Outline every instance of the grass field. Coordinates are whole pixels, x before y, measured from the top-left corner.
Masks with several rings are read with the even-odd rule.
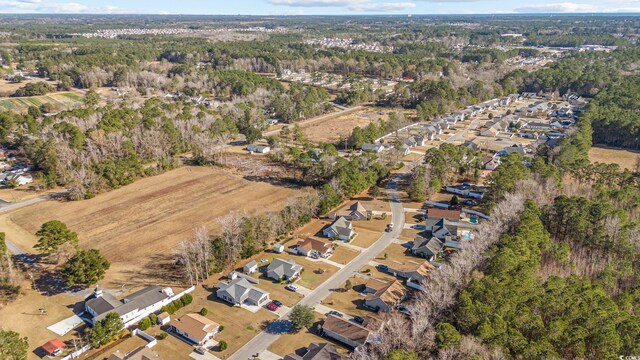
[[[43,202],[3,215],[0,219],[8,238],[25,250],[30,251],[37,240],[34,234],[42,223],[54,219],[63,221],[79,235],[81,248],[98,248],[111,263],[105,282],[112,286],[157,283],[173,283],[171,269],[167,266],[173,256],[173,249],[178,242],[190,238],[194,228],[205,225],[213,232],[218,226],[216,219],[234,211],[251,213],[255,211],[279,210],[298,190],[259,182],[251,182],[220,169],[200,167],[183,167],[160,175],[143,179],[123,188],[100,195],[90,200],[63,203],[52,201]]]
[[[589,160],[594,163],[596,162],[609,164],[614,163],[618,164],[622,169],[626,168],[630,170],[634,170],[636,165],[640,159],[640,152],[635,152],[630,150],[622,149],[599,147],[592,147],[589,151]]]
[[[80,103],[82,99],[80,93],[70,92],[64,92],[60,93],[52,93],[47,95],[30,97],[12,98],[0,98],[0,110],[11,110],[17,112],[26,112],[29,107],[34,106],[39,107],[46,103],[51,104],[55,110],[63,110]]]

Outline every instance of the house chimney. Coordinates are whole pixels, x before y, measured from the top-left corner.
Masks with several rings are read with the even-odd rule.
[[[102,297],[103,293],[103,290],[98,286],[100,285],[96,285],[96,288],[94,290],[94,296],[95,298],[99,298]]]

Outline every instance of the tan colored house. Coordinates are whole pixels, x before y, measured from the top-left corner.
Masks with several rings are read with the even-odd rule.
[[[435,208],[429,208],[427,211],[427,218],[432,219],[439,219],[456,220],[460,220],[461,216],[461,210],[451,210]]]
[[[213,321],[197,313],[191,313],[183,316],[179,319],[170,322],[170,330],[184,337],[198,345],[202,345],[206,342],[214,337],[218,333],[220,325]]]
[[[389,312],[397,306],[403,301],[404,301],[407,295],[407,290],[397,279],[388,283],[386,286],[379,290],[374,294],[367,295],[365,299],[365,306],[374,309],[378,311]]]
[[[363,326],[334,315],[329,315],[324,321],[322,325],[322,331],[324,335],[336,340],[353,348],[356,348],[365,344],[372,335],[372,331]]]
[[[369,294],[373,294],[377,292],[386,287],[389,283],[390,282],[374,278],[370,278],[365,284],[365,288],[363,292]]]
[[[112,354],[107,360],[163,360],[159,355],[149,348],[141,346],[130,352],[123,355],[119,350]]]
[[[299,241],[296,246],[296,252],[301,255],[313,257],[326,257],[330,255],[333,250],[333,245],[330,243],[314,237],[308,237],[303,240]]]

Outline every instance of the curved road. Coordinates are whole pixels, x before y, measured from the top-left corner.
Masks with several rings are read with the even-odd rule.
[[[306,305],[312,307],[318,304],[332,293],[332,289],[340,288],[344,282],[348,279],[356,272],[366,265],[388,246],[392,243],[393,239],[399,236],[404,226],[405,219],[404,208],[398,199],[397,188],[397,182],[405,174],[400,173],[393,176],[389,182],[389,188],[391,197],[390,204],[392,212],[392,221],[395,229],[391,232],[386,232],[373,244],[368,248],[364,250],[355,258],[326,281],[302,299],[299,304]],[[243,360],[252,359],[255,354],[267,349],[270,345],[278,339],[281,335],[269,333],[263,331],[237,351],[228,359],[233,360]],[[290,311],[279,319],[284,320],[288,319]]]

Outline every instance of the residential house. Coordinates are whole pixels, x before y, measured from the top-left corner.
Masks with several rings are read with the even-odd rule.
[[[504,97],[499,99],[499,104],[502,106],[507,106],[511,104],[512,99],[509,97]]]
[[[48,356],[57,356],[61,354],[66,345],[64,342],[59,339],[55,339],[51,340],[46,343],[43,345],[41,347]]]
[[[444,242],[440,240],[436,237],[425,238],[421,237],[415,237],[411,250],[411,253],[414,255],[423,257],[430,261],[434,260],[434,259],[442,250],[444,246]]]
[[[145,346],[140,346],[132,351],[123,355],[119,350],[118,350],[109,357],[108,360],[163,360],[160,356],[150,348]]]
[[[429,208],[427,211],[427,218],[436,219],[442,219],[459,220],[461,216],[461,211],[459,210],[451,210],[435,208]],[[447,191],[449,191],[448,188]]]
[[[265,154],[270,152],[271,150],[270,146],[266,145],[260,145],[250,144],[252,145],[248,145],[246,149],[251,153],[256,153]]]
[[[327,343],[311,343],[305,350],[304,355],[298,355],[294,353],[289,354],[284,357],[284,360],[345,360],[349,357],[338,352],[335,346]]]
[[[356,234],[353,228],[351,221],[349,221],[344,217],[338,217],[333,223],[322,231],[324,236],[333,239],[337,239],[345,241],[351,240]]]
[[[362,151],[370,152],[379,153],[387,149],[381,144],[370,143],[366,143],[362,145],[361,150]]]
[[[246,274],[250,274],[255,273],[258,269],[258,265],[256,261],[255,260],[251,260],[251,261],[244,265],[243,268],[243,272]]]
[[[427,279],[432,271],[436,268],[427,261],[418,262],[410,260],[403,264],[394,264],[388,265],[388,272],[393,275],[402,278],[407,279],[407,285],[410,286],[409,282],[420,284]]]
[[[526,128],[534,130],[549,130],[551,129],[551,125],[548,123],[537,121],[533,121],[528,123],[525,125]]]
[[[537,98],[537,94],[534,92],[524,92],[521,94],[522,98],[529,99],[535,99]]]
[[[222,283],[218,284],[218,290],[215,292],[217,297],[236,306],[239,306],[245,303],[256,306],[260,306],[268,301],[269,301],[269,293],[256,287],[244,278],[237,278],[228,283]]]
[[[289,280],[297,278],[300,274],[303,268],[293,260],[287,260],[278,258],[274,258],[268,266],[266,275],[267,277],[277,281],[280,280]]]
[[[491,158],[491,159],[486,162],[485,162],[484,166],[485,170],[489,170],[492,171],[496,169],[500,164],[501,163],[499,158]]]
[[[400,303],[406,299],[407,294],[407,290],[398,280],[392,280],[385,287],[377,291],[376,293],[367,295],[365,299],[365,306],[376,310],[377,311],[388,312],[397,307]]]
[[[7,184],[11,182],[15,182],[19,186],[27,185],[33,181],[33,177],[30,175],[22,173],[6,172],[0,175],[0,184]]]
[[[363,293],[368,294],[374,294],[388,285],[388,282],[386,281],[374,278],[370,278],[365,284],[365,288],[363,292]]]
[[[179,319],[170,322],[169,329],[197,345],[202,345],[213,338],[219,331],[220,325],[213,321],[197,313],[191,313],[183,316]]]
[[[438,221],[432,228],[431,232],[431,236],[444,241],[445,240],[456,238],[458,230],[457,227],[457,223],[450,222],[443,218]]]
[[[283,253],[285,249],[284,245],[280,244],[275,244],[273,250],[277,253]]]
[[[479,199],[483,198],[484,194],[486,191],[481,189],[477,187],[466,185],[458,185],[454,186],[450,185],[445,187],[445,191],[458,195],[471,198]]]
[[[338,341],[353,348],[357,348],[364,345],[368,341],[369,341],[373,333],[371,330],[362,325],[357,324],[346,319],[333,315],[329,315],[324,321],[322,325],[322,333],[326,336]]]
[[[369,213],[366,209],[361,202],[356,202],[350,205],[348,209],[340,211],[334,212],[329,213],[328,217],[333,220],[339,217],[343,217],[348,220],[353,221],[362,221],[368,219]]]
[[[92,325],[99,321],[103,320],[108,314],[114,312],[119,315],[126,328],[131,325],[157,311],[174,300],[174,294],[171,288],[168,287],[164,288],[158,285],[149,286],[126,297],[121,301],[117,299],[109,293],[105,293],[101,288],[97,286],[92,295],[85,300],[85,310]]]
[[[333,250],[333,245],[320,239],[313,237],[306,237],[305,239],[298,242],[295,247],[296,253],[302,255],[317,258],[325,258],[329,256]]]

